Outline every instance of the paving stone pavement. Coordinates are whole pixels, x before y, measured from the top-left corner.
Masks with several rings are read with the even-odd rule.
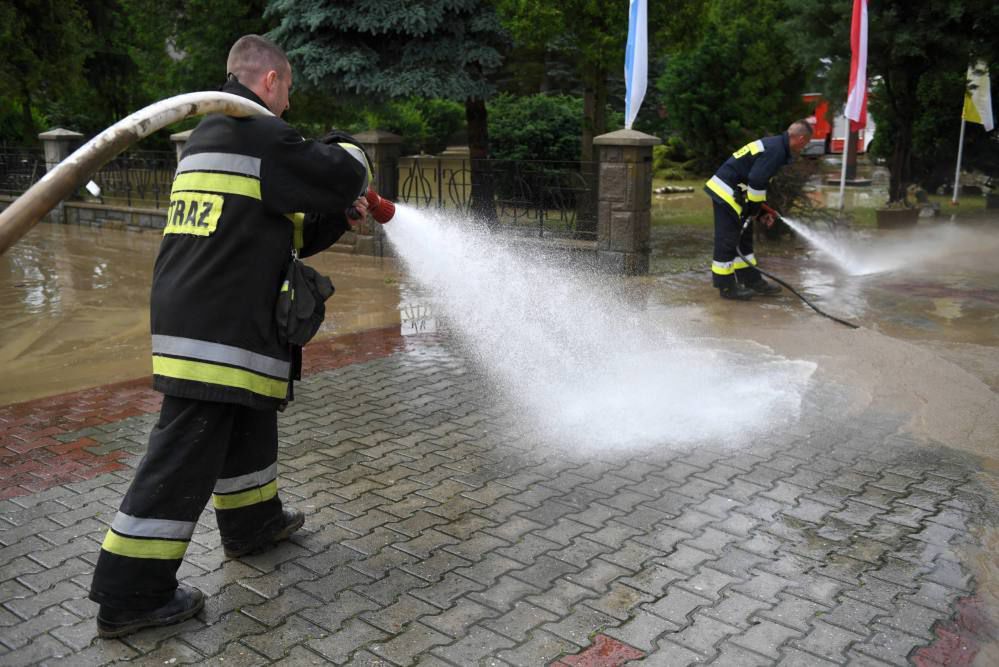
[[[154,415],[142,409],[115,422],[56,434],[54,440],[102,457],[113,455],[117,469],[0,500],[0,663],[12,666],[63,661],[76,666],[134,660],[143,664],[556,665],[943,665],[972,664],[997,638],[980,564],[995,526],[994,478],[981,460],[950,449],[917,444],[897,434],[903,416],[868,412],[847,422],[830,416],[838,389],[817,387],[807,396],[802,418],[793,428],[760,442],[603,453],[550,447],[505,404],[446,339],[428,341],[307,377],[280,423],[280,494],[308,515],[304,529],[272,552],[226,561],[209,507],[202,516],[179,575],[208,594],[205,612],[177,626],[148,630],[120,640],[95,639],[95,605],[85,598],[99,546],[143,449]],[[0,473],[15,464],[0,458]]]

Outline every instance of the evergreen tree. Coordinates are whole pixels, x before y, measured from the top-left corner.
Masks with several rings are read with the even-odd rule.
[[[330,93],[363,96],[368,99],[417,97],[450,99],[464,103],[472,168],[472,211],[489,219],[495,218],[491,183],[483,172],[489,152],[486,101],[495,91],[489,77],[501,64],[505,34],[488,0],[429,0],[418,3],[399,3],[394,0],[344,0],[336,3],[307,0],[271,0],[266,15],[279,19],[279,25],[270,35],[285,48],[300,79],[307,85]]]

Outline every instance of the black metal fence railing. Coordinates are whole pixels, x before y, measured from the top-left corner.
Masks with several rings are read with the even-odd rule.
[[[493,197],[496,222],[512,231],[539,236],[562,236],[591,239],[596,237],[596,163],[540,161],[450,159],[446,157],[404,157],[400,163],[398,200],[418,208],[447,209],[466,214],[472,210],[473,179],[479,196]]]
[[[3,146],[0,150],[0,195],[17,196],[28,189],[46,173],[44,151],[40,148]]]
[[[172,181],[176,170],[176,154],[170,151],[133,151],[118,156],[99,170],[92,179],[101,189],[101,198],[104,203],[144,208],[163,208],[168,207]]]
[[[453,210],[466,215],[473,209],[473,190],[480,201],[491,201],[490,218],[509,231],[526,235],[567,237],[585,239],[596,239],[596,163],[505,160],[476,160],[436,156],[401,158],[398,176],[398,200],[415,207]],[[167,208],[176,165],[176,153],[168,151],[131,151],[118,156],[99,170],[92,179],[101,188],[100,201],[105,204],[142,208]],[[45,174],[45,161],[42,149],[4,147],[0,148],[0,194],[20,195]]]
[[[143,208],[164,208],[168,206],[172,181],[176,170],[176,159],[174,151],[135,151],[119,155],[99,170],[91,179],[101,188],[100,201],[106,204]],[[0,150],[0,195],[19,196],[47,173],[43,149],[2,146]]]

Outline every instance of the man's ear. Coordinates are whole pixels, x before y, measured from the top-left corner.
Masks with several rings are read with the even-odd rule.
[[[276,70],[272,70],[267,72],[264,80],[266,89],[269,90],[273,87],[278,77]]]

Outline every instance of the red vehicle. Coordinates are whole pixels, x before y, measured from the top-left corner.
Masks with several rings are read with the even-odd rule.
[[[812,108],[812,115],[809,119],[813,124],[814,133],[811,142],[803,152],[808,155],[839,154],[843,152],[844,137],[846,125],[843,116],[833,118],[831,124],[829,117],[829,102],[818,93],[808,93],[802,95],[802,100]],[[874,137],[875,124],[868,110],[867,121],[867,127],[859,130],[856,148],[858,154],[865,153],[870,142]]]

